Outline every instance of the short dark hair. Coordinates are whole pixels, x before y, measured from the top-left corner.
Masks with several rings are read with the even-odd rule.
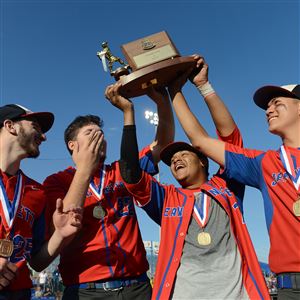
[[[99,117],[95,115],[87,115],[83,116],[77,116],[68,126],[64,132],[64,140],[68,150],[71,155],[72,153],[68,146],[68,142],[71,141],[75,140],[79,130],[83,127],[88,125],[91,124],[95,124],[99,126],[102,130],[102,128],[104,124],[103,120]]]

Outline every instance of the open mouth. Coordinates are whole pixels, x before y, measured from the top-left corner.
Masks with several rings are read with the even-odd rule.
[[[268,117],[268,121],[269,123],[274,120],[278,118],[274,116],[269,118]]]
[[[174,169],[176,170],[174,171],[177,171],[185,167],[186,166],[182,163],[178,163],[179,164],[176,164]]]

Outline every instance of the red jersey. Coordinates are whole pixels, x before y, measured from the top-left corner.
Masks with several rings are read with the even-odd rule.
[[[6,238],[9,231],[9,239],[13,241],[14,246],[14,250],[9,260],[19,266],[18,275],[12,282],[5,290],[13,290],[31,288],[32,284],[28,267],[25,261],[30,259],[31,255],[38,251],[44,242],[45,232],[46,230],[45,225],[44,210],[46,202],[43,186],[25,175],[20,170],[19,173],[22,178],[20,188],[16,187],[18,176],[8,176],[4,173],[0,171],[1,187],[5,189],[5,192],[11,204],[19,189],[19,202],[13,223],[10,230],[5,225],[6,222],[4,196],[1,200],[0,209],[1,224],[0,225],[0,239]]]
[[[153,178],[144,172],[142,179],[136,184],[126,184],[127,189],[134,195],[135,202],[144,209],[151,218],[161,225],[161,240],[153,290],[152,299],[169,299],[173,289],[177,271],[179,267],[185,239],[193,212],[195,192],[204,191],[220,204],[226,212],[230,220],[231,227],[242,262],[242,268],[241,272],[244,286],[250,299],[269,299],[269,295],[259,263],[245,223],[243,219],[243,206],[242,199],[244,192],[244,186],[234,181],[225,181],[222,177],[222,175],[214,176],[207,182],[201,185],[200,189],[190,190],[176,187],[172,185],[166,186],[159,183]],[[237,128],[226,140],[233,142],[237,144],[241,144],[241,139]],[[199,282],[199,291],[204,288]]]
[[[88,190],[84,204],[84,209],[82,223],[82,229],[70,244],[63,250],[61,254],[59,267],[64,284],[69,285],[94,281],[99,280],[105,280],[130,277],[135,277],[146,272],[149,266],[146,258],[146,254],[138,225],[135,209],[132,196],[126,189],[120,173],[118,161],[109,165],[105,165],[95,173],[93,180],[93,185]],[[55,207],[55,202],[58,197],[63,199],[67,192],[72,181],[75,172],[75,168],[69,167],[68,169],[50,176],[45,180],[44,185],[47,192],[47,197],[49,205],[47,214],[52,215]],[[151,162],[151,152],[148,146],[140,154],[141,160],[141,164],[148,172],[154,172],[154,166]],[[102,218],[95,218],[94,213],[95,207],[99,206],[99,202],[106,212],[106,216]]]
[[[245,184],[252,186],[260,190],[263,196],[266,220],[270,241],[269,265],[271,270],[275,273],[296,272],[300,272],[300,216],[298,207],[298,217],[294,210],[296,202],[300,195],[299,185],[300,177],[300,148],[285,147],[288,153],[289,159],[284,160],[281,149],[277,151],[270,150],[266,152],[256,150],[242,149],[226,143],[226,163],[225,174],[230,178],[234,178]],[[290,164],[290,169],[286,167]],[[290,177],[289,172],[292,173]]]

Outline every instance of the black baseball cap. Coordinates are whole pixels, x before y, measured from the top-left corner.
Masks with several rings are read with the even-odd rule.
[[[33,117],[35,118],[37,122],[40,126],[43,133],[46,133],[52,126],[54,122],[54,116],[52,113],[48,112],[33,112],[30,110],[20,105],[16,104],[10,104],[0,107],[0,128],[2,127],[5,120],[15,120],[20,118]]]
[[[167,165],[170,166],[171,164],[171,160],[174,154],[180,151],[182,151],[187,150],[195,153],[200,159],[204,159],[207,160],[207,157],[198,150],[188,143],[179,141],[180,142],[174,142],[169,144],[165,147],[164,147],[160,153],[160,157],[163,162]]]
[[[265,86],[258,89],[255,93],[253,97],[255,103],[261,108],[265,110],[268,108],[268,104],[271,99],[278,97],[283,97],[294,98],[300,100],[300,85],[299,85],[293,84],[295,85],[275,86]]]

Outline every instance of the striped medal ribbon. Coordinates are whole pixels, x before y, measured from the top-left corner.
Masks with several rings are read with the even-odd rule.
[[[195,202],[193,210],[193,216],[198,224],[201,229],[202,227],[203,231],[199,233],[197,237],[197,240],[200,246],[207,246],[211,244],[211,235],[207,232],[204,231],[204,229],[208,221],[209,217],[210,199],[207,195],[206,193],[202,192],[200,193],[195,195]]]
[[[91,180],[89,186],[90,191],[91,191],[96,198],[97,199],[97,203],[95,207],[93,209],[93,217],[97,219],[102,220],[107,214],[106,210],[102,207],[101,202],[101,201],[103,194],[104,183],[106,171],[105,170],[105,165],[103,165],[99,172],[99,183],[98,187],[95,183],[93,177]]]
[[[283,145],[280,148],[280,158],[289,177],[293,183],[294,186],[297,192],[298,196],[294,203],[293,204],[293,211],[295,216],[300,217],[300,171],[298,172],[296,171],[297,167],[296,160],[295,158],[294,160],[288,148]]]
[[[24,180],[20,169],[17,174],[17,180],[15,188],[14,195],[11,202],[8,196],[2,179],[0,176],[0,186],[1,214],[4,215],[3,222],[6,232],[6,238],[0,240],[0,256],[9,258],[12,255],[14,248],[13,242],[7,238],[12,230],[14,222],[20,203],[23,193],[23,184]]]

